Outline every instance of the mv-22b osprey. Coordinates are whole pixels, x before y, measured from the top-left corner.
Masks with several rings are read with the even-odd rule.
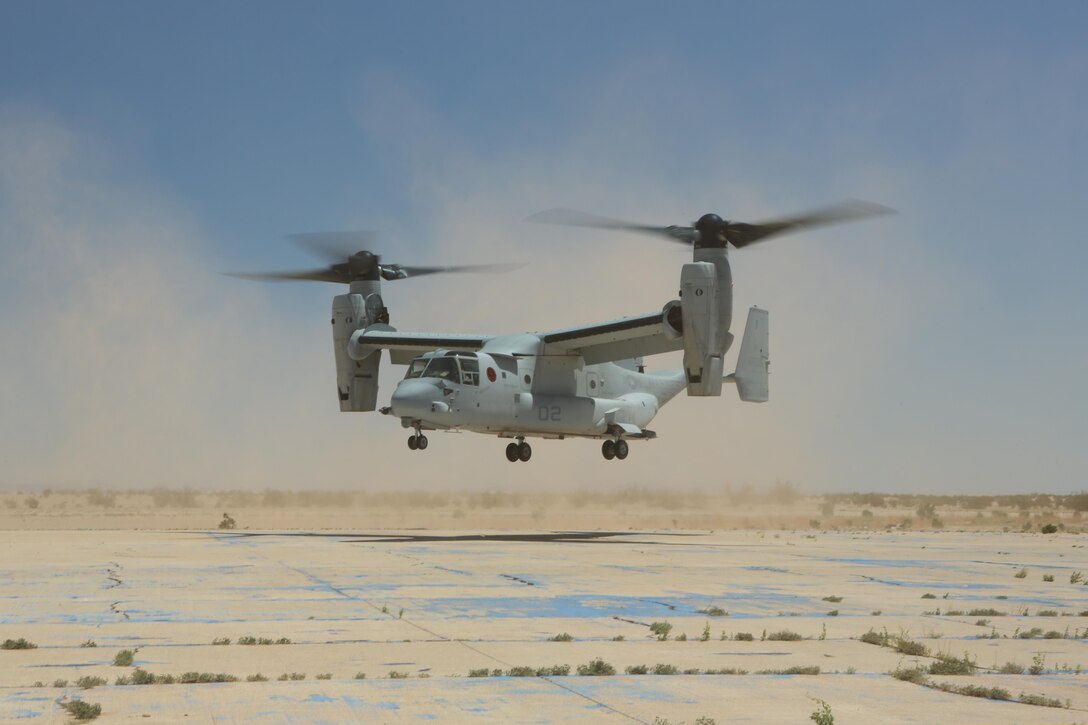
[[[891,211],[876,204],[854,201],[807,213],[755,224],[727,221],[714,214],[705,214],[692,226],[642,226],[558,208],[529,217],[535,222],[625,230],[652,234],[693,247],[693,261],[681,267],[678,299],[667,302],[660,311],[599,323],[539,333],[505,334],[460,334],[398,331],[389,324],[389,313],[381,296],[381,283],[435,273],[500,271],[513,265],[419,267],[383,263],[372,251],[347,252],[373,240],[367,232],[339,232],[296,235],[291,238],[325,255],[332,264],[324,269],[238,276],[272,280],[314,280],[349,284],[349,293],[334,297],[331,318],[340,410],[348,413],[378,410],[378,376],[382,349],[389,351],[392,364],[409,366],[381,413],[399,418],[403,427],[413,430],[407,445],[413,451],[429,447],[424,430],[464,430],[512,439],[504,451],[509,462],[528,461],[533,453],[526,437],[602,439],[601,453],[608,460],[628,458],[628,441],[652,439],[656,434],[647,428],[661,407],[685,388],[689,396],[720,396],[723,382],[735,384],[741,401],[768,401],[769,338],[767,310],[750,308],[734,372],[723,376],[724,356],[731,346],[732,282],[727,247],[741,248],[768,237],[808,227],[880,215]],[[683,350],[683,370],[646,373],[642,357]]]

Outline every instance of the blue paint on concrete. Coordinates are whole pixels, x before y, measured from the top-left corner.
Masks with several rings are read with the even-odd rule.
[[[17,719],[26,719],[39,717],[42,713],[33,710],[25,709],[19,709],[14,711],[14,717]]]
[[[375,706],[380,709],[390,711],[394,711],[399,710],[399,704],[392,702],[378,702]]]
[[[319,693],[312,693],[303,701],[308,702],[334,702],[333,698],[323,694]]]

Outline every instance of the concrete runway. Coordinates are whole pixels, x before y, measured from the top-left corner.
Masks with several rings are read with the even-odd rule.
[[[1,531],[5,555],[0,566],[0,639],[30,639],[37,649],[0,651],[0,720],[68,722],[60,702],[80,698],[103,706],[101,722],[487,722],[532,723],[694,721],[806,723],[818,697],[830,704],[837,723],[1067,723],[1088,721],[1088,587],[1069,582],[1074,570],[1088,571],[1084,536],[995,533],[632,532],[372,531],[334,532]],[[973,676],[931,676],[931,682],[982,685],[1068,701],[1069,709],[968,697],[898,680],[886,674],[900,666],[930,665],[940,653],[973,659],[980,669]],[[113,685],[136,668],[158,675],[206,672],[234,675],[238,683]],[[857,639],[870,628],[924,643],[931,656],[913,657]],[[670,665],[679,670],[743,670],[750,674],[628,675],[626,667]],[[494,670],[570,666],[569,676],[489,676]],[[618,674],[591,678],[575,672],[598,657]],[[1039,675],[995,673],[1006,662],[1042,665]],[[84,691],[70,683],[94,674],[111,684]],[[120,649],[136,649],[133,667],[110,664]],[[290,640],[290,644],[240,645],[244,636]],[[665,642],[650,633],[654,621],[673,625]],[[775,674],[798,667],[819,667],[820,674]],[[784,629],[803,637],[793,642],[770,639]],[[305,673],[305,680],[277,681],[288,673]],[[1044,633],[1029,639],[1018,636],[1037,627]],[[974,609],[995,609],[999,615],[968,614]],[[471,670],[488,670],[488,677],[469,677]],[[245,682],[259,672],[270,682]],[[564,633],[573,641],[549,641]]]

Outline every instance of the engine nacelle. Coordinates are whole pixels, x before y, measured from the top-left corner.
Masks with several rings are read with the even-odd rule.
[[[379,294],[374,292],[368,295],[355,293],[335,296],[332,305],[332,323],[339,403],[341,412],[366,412],[376,410],[377,404],[379,367],[382,352],[377,351],[361,360],[353,360],[349,354],[349,343],[354,332],[380,320],[387,320],[388,316]]]
[[[681,276],[681,296],[680,303],[684,344],[684,368],[687,381],[688,396],[720,396],[722,386],[723,358],[733,338],[729,331],[732,299],[731,287],[721,288],[730,284],[729,277],[721,275],[719,266],[711,262],[694,262],[683,265]],[[665,322],[668,323],[669,306],[667,304]]]

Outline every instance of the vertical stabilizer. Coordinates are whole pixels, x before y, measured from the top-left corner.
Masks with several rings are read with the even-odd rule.
[[[752,306],[749,312],[738,357],[736,372],[725,379],[736,383],[740,400],[750,402],[768,402],[769,395],[769,312]]]

